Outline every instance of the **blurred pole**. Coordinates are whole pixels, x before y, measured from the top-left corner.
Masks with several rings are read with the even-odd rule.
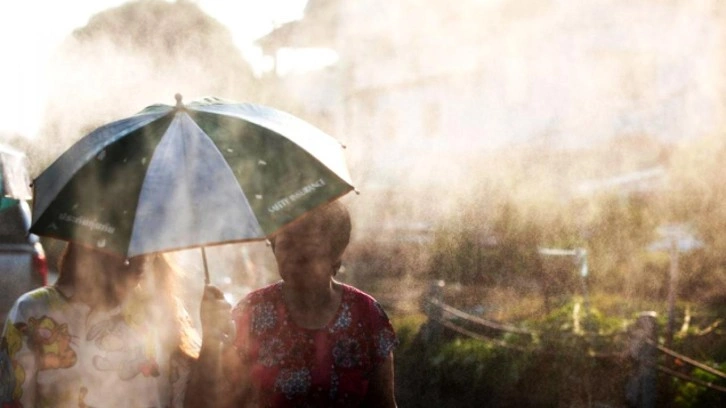
[[[627,383],[626,392],[626,399],[630,407],[641,408],[655,408],[657,397],[657,348],[653,345],[657,343],[657,331],[656,312],[642,312],[630,330],[629,356],[636,362],[635,370],[631,375]]]
[[[441,306],[444,300],[444,293],[445,281],[441,280],[435,280],[430,283],[428,291],[424,296],[423,305],[423,312],[427,315],[428,320],[422,329],[424,339],[428,342],[438,342],[442,337],[443,330],[441,323],[443,316],[443,310]]]
[[[668,298],[668,318],[665,345],[666,348],[671,348],[675,326],[675,305],[677,294],[679,267],[679,251],[677,243],[678,241],[677,237],[672,237],[670,252],[670,276]]]
[[[579,264],[579,273],[581,280],[586,318],[589,318],[589,298],[587,284],[587,278],[589,270],[588,262],[587,257],[587,251],[583,248],[578,248],[576,251],[576,258]]]

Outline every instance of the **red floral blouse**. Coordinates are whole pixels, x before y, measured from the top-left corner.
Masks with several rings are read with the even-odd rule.
[[[289,317],[282,296],[282,281],[251,293],[234,308],[233,315],[237,328],[236,347],[241,358],[250,369],[250,376],[254,391],[259,399],[259,407],[312,407],[359,406],[367,393],[370,376],[374,368],[384,360],[398,343],[386,313],[375,299],[361,291],[348,285],[343,285],[342,301],[334,318],[323,329],[308,329],[297,326]]]

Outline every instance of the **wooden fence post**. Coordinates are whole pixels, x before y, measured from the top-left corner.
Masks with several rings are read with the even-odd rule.
[[[657,344],[657,331],[656,312],[642,312],[630,330],[630,340],[628,353],[635,363],[634,369],[627,383],[626,394],[626,399],[630,407],[637,408],[655,408],[657,391],[657,347],[653,344]]]
[[[434,342],[441,339],[442,331],[442,326],[440,322],[443,316],[443,310],[441,306],[444,300],[444,290],[445,282],[442,280],[435,280],[430,283],[429,288],[425,294],[422,304],[423,311],[427,315],[428,319],[422,330],[423,338],[427,341]]]

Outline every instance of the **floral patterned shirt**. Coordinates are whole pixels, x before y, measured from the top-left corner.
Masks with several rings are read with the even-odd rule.
[[[386,314],[378,302],[363,292],[347,285],[343,285],[342,301],[335,316],[323,329],[306,329],[295,324],[289,316],[282,295],[282,281],[251,293],[234,308],[233,315],[237,328],[236,347],[241,358],[250,370],[251,382],[260,407],[316,407],[359,406],[367,393],[370,376],[376,366],[382,363],[396,346],[397,342],[393,329]]]
[[[137,321],[132,304],[102,312],[93,312],[83,303],[71,302],[57,288],[50,286],[24,294],[15,303],[5,324],[0,349],[0,407],[77,407],[81,408],[102,407],[181,407],[190,369],[190,361],[160,339],[159,328]]]

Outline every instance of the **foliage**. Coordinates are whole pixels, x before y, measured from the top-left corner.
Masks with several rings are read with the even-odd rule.
[[[471,222],[472,217],[465,216],[458,220],[454,220],[450,227],[441,228],[437,233],[431,249],[431,263],[428,277],[467,284],[478,283],[501,284],[505,282],[526,281],[537,277],[542,265],[538,252],[541,231],[537,224],[527,218],[511,203],[505,202],[498,209],[488,228],[482,228],[482,221]]]
[[[711,407],[724,406],[726,403],[726,392],[721,392],[710,389],[706,386],[684,381],[673,377],[671,381],[671,386],[675,388],[674,406],[680,408],[705,407]],[[699,369],[695,369],[689,373],[694,378],[708,384],[720,384],[723,388],[724,380],[714,375]],[[713,367],[722,372],[726,372],[726,363],[718,366]]]
[[[395,315],[392,320],[400,341],[396,354],[396,391],[400,406],[438,407],[490,406],[495,407],[545,406],[626,406],[626,392],[637,372],[637,361],[630,358],[630,337],[637,310],[651,310],[658,304],[647,301],[624,307],[617,305],[619,296],[598,294],[590,300],[587,310],[583,299],[575,295],[551,311],[513,324],[530,330],[536,335],[529,341],[520,335],[487,331],[481,338],[474,338],[439,326],[440,334],[435,336],[435,325],[421,314]],[[726,339],[720,325],[724,305],[709,307],[694,304],[679,304],[677,314],[682,315],[688,308],[691,326],[676,336],[673,349],[723,372],[726,368],[723,358],[726,353]],[[723,406],[725,394],[660,372],[657,398],[658,406],[691,407]],[[676,367],[678,371],[707,383],[724,386],[724,379],[659,353],[659,364]],[[460,319],[453,319],[454,323],[477,334],[485,331]],[[656,323],[661,329],[667,325],[666,313],[658,313]]]
[[[403,316],[393,315],[391,318],[391,322],[394,327],[399,343],[399,348],[407,349],[411,346],[422,325],[425,323],[426,317],[422,314],[408,314]]]
[[[622,331],[626,321],[621,317],[605,315],[595,307],[589,306],[585,306],[582,299],[578,297],[573,297],[569,301],[545,316],[535,320],[527,322],[527,326],[538,332],[548,334],[560,338],[565,333],[601,335],[612,335]],[[576,326],[580,326],[579,330]]]
[[[543,334],[527,347],[518,336],[503,336],[496,342],[462,337],[453,332],[445,331],[441,337],[430,337],[431,323],[422,324],[416,337],[411,337],[412,320],[400,319],[395,322],[396,330],[403,334],[396,356],[397,394],[401,406],[438,407],[490,406],[495,407],[544,406],[583,406],[592,401],[621,404],[629,366],[613,353],[606,356],[593,357],[592,350],[622,350],[621,339],[614,336],[591,336],[574,333],[572,323],[572,303],[557,309],[542,319],[531,321],[528,326]],[[622,325],[593,311],[591,322],[586,325],[596,333],[616,333]]]
[[[655,230],[659,223],[658,216],[647,198],[636,196],[632,197],[604,196],[599,207],[592,215],[592,219],[588,222],[588,230],[592,231],[587,239],[592,267],[592,284],[598,287],[609,291],[622,293],[630,298],[636,296],[641,289],[637,284],[644,269],[646,249],[648,245],[655,238]]]
[[[398,398],[404,406],[458,407],[465,406],[480,406],[490,404],[497,400],[503,400],[513,393],[514,389],[521,378],[521,373],[525,368],[528,360],[519,358],[517,354],[492,347],[484,343],[473,340],[456,339],[449,342],[440,343],[438,348],[434,348],[429,345],[423,346],[418,339],[401,347],[396,358],[398,376],[397,381]]]
[[[567,154],[548,150],[507,152],[487,159],[493,172],[473,175],[472,185],[476,186],[458,202],[457,211],[440,222],[430,249],[431,256],[427,277],[465,284],[475,283],[491,286],[514,286],[524,290],[539,288],[545,296],[556,302],[556,294],[570,294],[577,289],[577,282],[570,279],[573,271],[564,264],[552,268],[551,261],[536,254],[537,247],[572,249],[587,249],[589,270],[588,285],[591,290],[619,294],[625,302],[638,302],[643,299],[662,300],[667,296],[672,258],[666,249],[655,249],[653,244],[664,239],[658,228],[680,224],[704,245],[700,248],[685,248],[679,255],[679,295],[687,300],[698,300],[717,304],[725,299],[726,269],[726,213],[722,204],[726,199],[726,189],[722,183],[726,156],[726,143],[720,134],[675,146],[661,145],[646,137],[636,138],[623,137],[604,147],[600,153],[595,149]],[[588,190],[588,194],[575,194],[577,185],[588,179],[610,181],[607,175],[627,174],[645,168],[663,168],[664,176],[647,184],[635,184]]]

